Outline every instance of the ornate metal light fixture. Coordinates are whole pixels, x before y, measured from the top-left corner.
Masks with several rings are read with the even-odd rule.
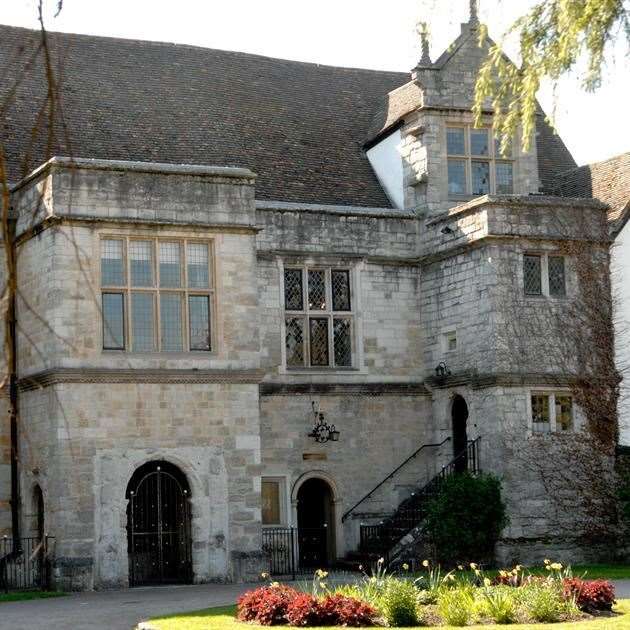
[[[440,362],[436,368],[435,369],[436,377],[442,379],[447,377],[451,375],[451,371],[450,370],[447,366],[445,362]]]
[[[328,441],[338,441],[339,439],[340,432],[336,429],[334,424],[328,424],[325,420],[325,415],[317,409],[314,401],[312,401],[313,421],[313,428],[307,435],[319,443],[324,443]]]

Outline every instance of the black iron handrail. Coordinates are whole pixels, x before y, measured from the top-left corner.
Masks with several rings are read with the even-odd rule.
[[[342,524],[354,510],[384,484],[395,476],[398,471],[403,468],[406,464],[417,456],[420,452],[426,448],[436,448],[441,446],[452,439],[450,436],[439,443],[434,443],[424,444],[420,447],[406,459],[387,476],[348,510],[343,515],[341,520]]]
[[[385,521],[375,525],[362,525],[360,529],[360,549],[364,552],[376,552],[389,561],[391,548],[409,531],[418,525],[425,517],[427,499],[438,494],[446,479],[459,472],[467,471],[475,475],[481,472],[478,448],[481,436],[473,440],[468,440],[466,447],[449,462],[428,482],[416,491],[400,505],[396,512]]]

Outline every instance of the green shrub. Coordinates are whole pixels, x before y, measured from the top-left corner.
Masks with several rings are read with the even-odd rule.
[[[554,623],[558,621],[567,608],[566,602],[563,600],[561,592],[556,588],[549,584],[536,584],[529,586],[524,586],[519,589],[520,593],[521,605],[525,613],[535,621],[543,623]]]
[[[498,478],[490,474],[482,474],[474,477],[468,473],[461,473],[446,479],[440,491],[429,503],[427,507],[426,529],[428,537],[434,549],[438,561],[449,565],[473,559],[477,561],[490,558],[501,532],[508,522],[505,504],[501,497],[501,485]]]
[[[510,624],[516,621],[518,607],[513,588],[504,586],[496,586],[494,587],[485,587],[482,592],[480,602],[480,611],[482,615],[491,618],[496,624]]]
[[[454,588],[441,590],[438,597],[437,608],[439,614],[442,619],[447,625],[456,626],[465,626],[474,618],[475,612],[475,602],[473,589],[469,586],[462,586]]]
[[[380,601],[380,609],[387,622],[388,626],[394,627],[415,626],[419,624],[418,609],[418,591],[412,582],[401,579],[392,579],[388,582]]]

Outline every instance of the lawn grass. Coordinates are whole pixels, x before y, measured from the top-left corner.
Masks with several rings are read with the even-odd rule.
[[[263,627],[236,621],[234,617],[236,607],[211,608],[192,612],[153,618],[145,627],[157,630],[250,630]],[[548,624],[514,624],[505,627],[515,630],[591,630],[619,630],[623,629],[630,630],[630,600],[620,600],[614,609],[619,615],[568,623]],[[496,628],[504,626],[484,626],[474,625],[466,628]],[[445,628],[448,626],[439,626]]]
[[[43,599],[64,596],[66,593],[55,591],[17,591],[11,592],[7,593],[0,592],[0,603],[6,602],[23,601],[38,599]]]

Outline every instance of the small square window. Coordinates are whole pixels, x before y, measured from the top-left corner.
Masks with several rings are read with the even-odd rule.
[[[541,394],[533,394],[531,398],[532,424],[532,429],[534,433],[546,433],[550,431],[550,415],[549,396]]]
[[[444,352],[451,352],[457,350],[457,338],[456,331],[450,331],[443,334],[443,348]]]

